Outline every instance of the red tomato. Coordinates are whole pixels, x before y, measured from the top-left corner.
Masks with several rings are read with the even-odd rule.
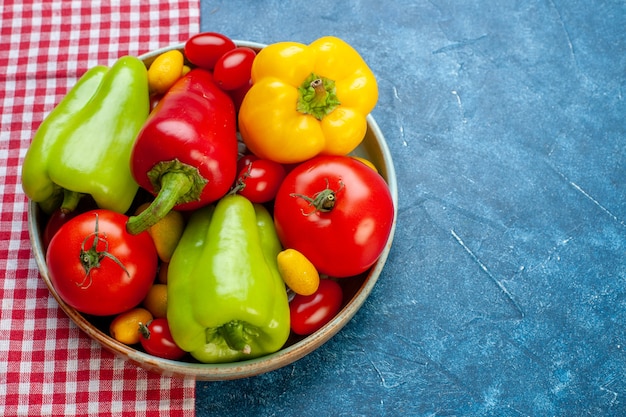
[[[56,209],[51,215],[49,219],[46,224],[43,234],[43,244],[44,250],[47,250],[51,240],[61,227],[72,218],[77,216],[79,213],[75,211],[67,212],[60,209]]]
[[[238,173],[242,171],[242,169],[252,162],[252,161],[260,159],[256,155],[249,153],[242,155],[238,160],[237,165],[237,171]]]
[[[278,235],[285,248],[293,248],[304,254],[315,266],[319,272],[334,277],[347,277],[363,273],[378,259],[386,244],[392,228],[394,217],[394,210],[392,196],[384,179],[372,169],[355,159],[347,156],[318,156],[300,164],[287,174],[277,194],[274,205],[274,219]]]
[[[162,99],[163,95],[158,94],[154,94],[150,96],[150,102],[149,100],[150,106],[150,111],[153,111],[156,107],[160,101]]]
[[[215,65],[214,70],[214,80],[223,90],[234,90],[246,86],[250,82],[252,64],[256,55],[255,51],[247,47],[238,47],[229,51],[222,55]]]
[[[318,330],[332,319],[339,311],[341,307],[343,295],[343,291],[337,282],[327,279],[322,279],[316,292],[307,296],[296,294],[290,303],[290,314],[291,328],[293,332],[299,335],[308,335]]]
[[[59,296],[69,305],[83,313],[101,316],[118,314],[136,306],[145,298],[156,276],[158,261],[155,245],[147,231],[133,236],[126,231],[127,216],[107,210],[97,209],[78,215],[63,225],[52,239],[48,248],[46,258],[50,279]]]
[[[87,196],[83,196],[76,207],[71,211],[66,211],[59,208],[52,213],[46,223],[42,237],[44,250],[46,250],[51,240],[61,227],[62,226],[71,219],[84,212],[97,208],[97,206],[91,197]]]
[[[252,85],[252,81],[248,80],[244,85],[233,90],[226,91],[233,101],[236,111],[239,112],[242,103],[245,96],[250,89]]]
[[[256,159],[244,166],[240,171],[238,176],[237,185],[240,188],[238,193],[249,199],[252,203],[265,203],[274,199],[279,188],[286,174],[284,167],[279,163],[265,159]]]
[[[150,354],[159,357],[167,359],[176,360],[180,359],[187,353],[176,345],[172,337],[167,319],[165,318],[156,318],[140,328],[140,342],[145,351]]]
[[[187,59],[194,65],[210,71],[214,69],[215,65],[222,55],[231,50],[236,48],[235,43],[229,38],[223,34],[212,32],[204,32],[193,36],[185,42],[184,53]]]

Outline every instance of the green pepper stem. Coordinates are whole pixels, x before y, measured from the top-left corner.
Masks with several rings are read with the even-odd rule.
[[[234,320],[222,325],[216,329],[207,329],[207,343],[214,337],[216,336],[216,331],[226,343],[230,349],[235,350],[247,355],[251,353],[251,348],[250,341],[255,338],[259,337],[259,333],[257,329],[250,325],[239,320]]]
[[[186,173],[178,171],[165,173],[161,178],[161,187],[157,196],[147,208],[137,215],[129,218],[126,227],[128,232],[132,234],[138,234],[146,230],[155,224],[167,215],[180,200],[184,196],[192,189],[193,181]]]
[[[59,209],[63,199],[63,190],[59,187],[55,187],[55,189],[51,196],[44,200],[38,202],[39,206],[43,212],[49,215],[53,213],[55,210]]]
[[[74,211],[78,205],[83,194],[65,189],[63,191],[63,200],[60,209],[65,213],[69,213]]]

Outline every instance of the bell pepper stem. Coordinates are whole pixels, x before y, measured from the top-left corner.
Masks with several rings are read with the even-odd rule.
[[[336,94],[335,84],[334,80],[319,76],[312,72],[298,88],[298,94],[297,109],[300,113],[312,115],[317,119],[321,120],[341,104]]]
[[[193,185],[193,179],[189,177],[186,173],[178,171],[166,172],[161,178],[161,187],[159,192],[156,197],[147,208],[136,216],[131,216],[128,221],[126,227],[128,232],[132,234],[138,234],[152,226],[167,215],[179,201],[181,197],[187,194],[191,189]]]
[[[59,209],[63,199],[63,192],[60,188],[54,191],[51,196],[44,200],[38,202],[39,206],[43,212],[49,215],[53,213],[55,210]]]
[[[67,213],[73,212],[75,210],[83,195],[77,192],[64,189],[63,192],[63,200],[60,208],[62,212]]]
[[[260,336],[258,330],[246,323],[239,320],[234,320],[219,326],[221,327],[206,330],[207,343],[209,343],[215,338],[222,338],[229,348],[247,355],[251,353],[251,340]]]

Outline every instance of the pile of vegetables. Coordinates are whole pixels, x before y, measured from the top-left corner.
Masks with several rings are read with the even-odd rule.
[[[368,271],[383,252],[392,228],[394,210],[389,188],[372,163],[351,155],[365,137],[368,117],[379,96],[374,75],[356,51],[337,37],[324,37],[308,45],[291,42],[274,43],[258,51],[238,45],[223,34],[208,32],[192,36],[181,50],[168,50],[146,64],[136,57],[123,56],[109,68],[101,66],[91,68],[40,125],[26,154],[21,175],[24,192],[46,215],[42,236],[50,279],[59,296],[69,305],[87,316],[106,319],[111,337],[160,357],[209,363],[230,362],[258,357],[280,350],[292,335],[305,336],[318,330],[338,313],[344,302],[341,283]]]

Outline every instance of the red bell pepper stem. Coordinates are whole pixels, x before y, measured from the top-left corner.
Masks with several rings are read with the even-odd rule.
[[[214,83],[211,72],[195,68],[177,81],[159,102],[137,136],[131,155],[131,171],[138,185],[155,196],[153,203],[143,212],[129,219],[127,229],[130,234],[137,234],[155,224],[172,209],[183,211],[194,210],[218,200],[228,192],[236,176],[237,156],[236,115],[233,103],[229,96]]]
[[[160,178],[161,182],[161,189],[151,204],[143,211],[137,215],[129,218],[126,227],[128,232],[132,234],[138,234],[154,225],[161,219],[167,215],[183,196],[190,192],[194,184],[193,180],[188,174],[179,171],[167,172]]]

